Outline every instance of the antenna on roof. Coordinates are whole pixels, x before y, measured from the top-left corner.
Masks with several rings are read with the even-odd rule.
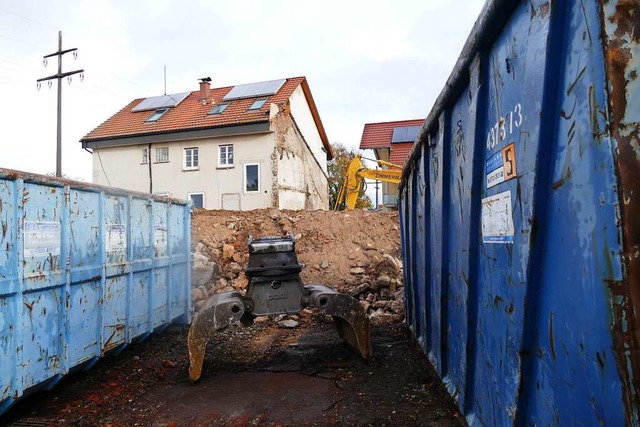
[[[166,65],[164,65],[164,94],[165,96],[167,92],[166,91]]]

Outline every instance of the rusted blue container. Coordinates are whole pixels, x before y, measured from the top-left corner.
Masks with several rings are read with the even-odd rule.
[[[0,414],[26,392],[43,387],[51,387],[73,368],[88,368],[107,352],[117,352],[129,343],[171,323],[190,321],[190,205],[186,202],[13,171],[0,169]]]
[[[487,2],[442,93],[430,113],[412,151],[401,182],[400,205],[408,325],[471,425],[493,426],[532,425],[639,425],[640,381],[640,2],[634,0],[495,1]]]

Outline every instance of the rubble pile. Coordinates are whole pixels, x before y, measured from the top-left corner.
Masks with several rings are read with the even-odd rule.
[[[361,211],[336,212],[326,211],[282,211],[271,209],[261,209],[245,212],[195,210],[192,222],[193,261],[192,274],[192,301],[196,312],[202,307],[209,296],[215,293],[232,290],[244,291],[248,283],[243,271],[248,257],[247,242],[249,235],[258,236],[294,234],[296,241],[296,251],[299,262],[305,265],[301,273],[304,284],[323,284],[350,295],[359,300],[368,313],[373,324],[377,325],[402,321],[404,317],[404,304],[398,220],[398,213],[376,213]],[[297,327],[298,316],[278,316],[275,320],[282,328]],[[312,313],[300,313],[307,316]]]

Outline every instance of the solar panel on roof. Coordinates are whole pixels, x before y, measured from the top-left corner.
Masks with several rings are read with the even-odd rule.
[[[393,133],[391,143],[412,142],[416,139],[422,126],[406,126],[404,127],[397,127],[393,129]]]
[[[187,97],[191,92],[183,92],[185,93],[180,93],[157,96],[153,97],[149,97],[145,99],[135,106],[131,111],[133,112],[149,110],[155,109],[175,107]]]
[[[223,100],[229,100],[262,96],[271,95],[275,94],[282,86],[286,81],[286,79],[275,80],[262,82],[239,85],[234,86],[223,98]]]

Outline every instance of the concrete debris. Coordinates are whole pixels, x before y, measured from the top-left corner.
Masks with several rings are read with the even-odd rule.
[[[350,269],[350,274],[355,275],[360,275],[365,273],[365,269],[361,267],[355,267]]]
[[[288,329],[292,329],[298,327],[300,323],[298,321],[291,319],[286,319],[288,320],[283,320],[279,322],[278,321],[278,326],[282,328]]]

